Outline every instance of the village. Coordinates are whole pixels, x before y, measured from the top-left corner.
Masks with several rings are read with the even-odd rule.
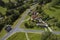
[[[0,0],[0,40],[60,40],[60,0]]]

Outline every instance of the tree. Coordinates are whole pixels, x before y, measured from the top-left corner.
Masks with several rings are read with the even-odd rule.
[[[0,17],[3,17],[6,16],[1,13],[0,14]]]
[[[58,22],[57,21],[56,26],[60,28],[60,22]]]
[[[50,19],[49,15],[44,14],[42,19],[45,21]]]
[[[24,24],[26,28],[34,28],[35,25],[31,22],[30,21],[26,21],[28,22],[24,22],[26,23]]]
[[[9,16],[6,20],[5,18],[5,22],[6,26],[8,23],[9,25],[13,24],[11,19],[10,18]]]
[[[25,0],[16,0],[17,2],[17,6],[21,6],[25,3],[22,2]]]
[[[1,0],[0,1],[0,6],[5,7],[5,3]]]
[[[12,9],[16,8],[16,7],[15,3],[14,3],[10,1],[9,2],[5,4],[6,8],[8,9]]]
[[[53,0],[38,0],[40,5],[43,6],[41,5],[46,4],[52,1]]]
[[[16,18],[17,20],[19,16],[19,13],[16,13],[12,15],[11,18],[12,22],[15,22]]]
[[[7,20],[6,23],[11,24],[13,24],[13,23],[17,18],[18,20],[19,15],[20,15],[18,11],[16,10],[9,10],[11,11],[7,11],[6,16],[9,17],[5,20]],[[9,23],[9,22],[10,22],[11,23]]]
[[[30,3],[33,3],[33,0],[30,0]]]
[[[4,23],[3,21],[1,24],[0,22],[0,33],[3,28],[5,24]]]
[[[18,9],[20,13],[24,12],[26,9],[30,7],[30,5],[28,4],[24,4],[26,5],[20,6],[22,7]]]
[[[10,15],[14,14],[14,10],[9,10],[7,11],[6,12],[6,16],[10,16]]]

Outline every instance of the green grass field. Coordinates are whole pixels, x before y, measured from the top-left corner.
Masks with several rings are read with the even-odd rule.
[[[53,10],[50,10],[46,7],[50,4],[46,4],[48,5],[45,5],[43,9],[45,13],[51,16],[51,17],[53,16],[56,17],[60,22],[60,9],[59,9],[52,7],[50,8]],[[59,7],[60,7],[60,6],[59,5]]]
[[[41,40],[41,34],[40,34],[28,33],[28,36],[30,40]]]
[[[25,34],[20,32],[18,33],[16,33],[7,39],[8,40],[26,40]]]

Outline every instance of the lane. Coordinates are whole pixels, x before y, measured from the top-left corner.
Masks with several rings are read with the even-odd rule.
[[[24,32],[31,33],[35,33],[40,34],[45,32],[47,31],[42,30],[38,30],[26,29],[21,29],[23,28],[19,29],[15,32]],[[58,35],[60,35],[60,31],[54,31],[51,33]]]
[[[54,31],[51,33],[55,34],[60,35],[60,31]]]
[[[40,34],[46,31],[41,30],[37,30],[27,29],[19,29],[15,32],[20,32],[31,33],[35,33]]]

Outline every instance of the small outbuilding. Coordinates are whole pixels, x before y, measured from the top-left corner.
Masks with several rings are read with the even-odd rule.
[[[5,29],[8,33],[9,32],[12,30],[11,25],[6,25]]]

